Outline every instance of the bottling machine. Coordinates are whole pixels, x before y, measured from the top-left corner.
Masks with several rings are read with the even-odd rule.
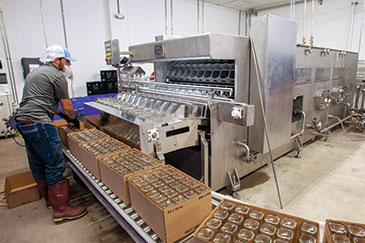
[[[274,159],[294,149],[301,150],[302,144],[318,135],[325,135],[329,126],[335,123],[337,118],[342,119],[347,117],[353,97],[357,63],[357,53],[307,46],[296,46],[296,24],[290,20],[269,15],[252,19],[250,37],[208,33],[188,37],[176,38],[129,46],[129,62],[122,61],[118,40],[105,41],[106,62],[117,68],[119,80],[119,92],[115,98],[105,98],[87,104],[120,118],[121,123],[116,125],[123,140],[129,141],[143,152],[155,156],[201,180],[215,190],[228,186],[234,191],[240,187],[240,178],[265,165],[269,160],[269,143]],[[153,63],[155,73],[154,80],[146,76],[144,70],[137,65],[141,63]],[[267,144],[265,128],[270,137]]]

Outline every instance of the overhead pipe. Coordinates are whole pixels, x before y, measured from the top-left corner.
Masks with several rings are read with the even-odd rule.
[[[4,47],[4,51],[7,63],[9,74],[9,78],[11,90],[12,100],[12,105],[18,105],[19,101],[18,100],[18,96],[16,88],[16,82],[14,72],[14,68],[13,68],[11,55],[7,34],[6,29],[4,16],[3,12],[3,8],[1,0],[0,1],[0,7],[1,21],[0,26],[2,37],[2,39]]]
[[[365,0],[363,4],[362,18],[360,32],[359,43],[358,48],[358,52],[360,52],[362,39],[363,27],[364,22],[365,18],[364,19],[365,13]]]
[[[356,7],[356,5],[359,3],[355,1],[354,1],[351,3],[353,8],[352,9],[351,20],[350,27],[350,31],[349,42],[348,49],[350,50],[352,49],[353,33],[355,21]]]
[[[315,0],[312,0],[312,4],[311,17],[311,21],[310,36],[310,46],[313,46],[314,40],[313,34],[314,18],[314,14]]]
[[[202,22],[202,33],[204,33],[204,21],[205,15],[204,17],[205,13],[204,11],[205,9],[204,3],[206,2],[202,1],[202,18],[201,16]]]
[[[200,0],[197,0],[197,32],[199,35],[200,31]]]
[[[306,12],[307,0],[304,0],[303,15],[303,34],[302,41],[302,45],[306,45],[305,28],[306,30]]]
[[[172,36],[173,34],[173,0],[170,0],[170,19],[171,21],[170,26],[171,32],[170,30]]]
[[[44,11],[43,6],[43,2],[44,1],[40,0],[40,5],[41,15],[42,21],[43,31],[45,42],[46,48],[48,48],[48,41],[46,33],[45,24]]]
[[[168,18],[167,14],[168,16],[167,11],[167,0],[163,1],[165,2],[165,35],[169,34],[168,33],[168,27],[167,20],[168,22],[167,18]]]
[[[107,0],[106,8],[107,8],[108,23],[109,39],[111,40],[113,39],[112,28],[112,19],[110,10],[111,6],[110,4],[110,0]]]
[[[238,35],[241,35],[241,18],[242,10],[239,10],[239,16],[238,31]]]
[[[60,0],[61,11],[62,19],[63,27],[64,35],[65,47],[68,48],[67,36],[66,31],[66,27],[65,20],[64,11],[63,0]]]

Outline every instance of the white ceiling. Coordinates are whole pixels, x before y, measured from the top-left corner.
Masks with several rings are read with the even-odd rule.
[[[215,4],[217,5],[235,9],[239,10],[258,9],[264,8],[281,5],[284,4],[290,4],[290,0],[202,0],[205,2]]]

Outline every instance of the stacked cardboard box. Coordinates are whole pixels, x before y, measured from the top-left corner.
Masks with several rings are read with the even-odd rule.
[[[80,159],[81,157],[80,153],[84,152],[80,148],[80,144],[91,141],[105,138],[109,137],[108,135],[96,129],[91,129],[89,130],[79,132],[75,132],[67,134],[68,148],[69,146],[70,151],[76,158]]]
[[[80,129],[78,129],[71,125],[60,126],[58,129],[59,135],[61,140],[64,145],[68,147],[68,143],[67,134],[72,133],[70,132],[86,131],[91,129],[96,130],[94,129],[96,128],[89,124],[84,122],[80,122]]]
[[[78,144],[74,149],[70,150],[73,155],[96,177],[101,180],[99,165],[98,160],[105,156],[114,152],[121,151],[129,148],[130,147],[110,137],[104,138]],[[70,139],[70,133],[68,137]],[[69,139],[70,144],[72,143]]]
[[[323,242],[324,243],[350,242],[357,243],[365,243],[365,224],[355,223],[336,220],[326,220],[324,235]]]
[[[272,242],[279,243],[292,242],[290,243],[299,242],[314,243],[319,242],[319,224],[315,222],[265,209],[230,200],[224,199],[205,220],[195,232],[193,237],[195,242]]]
[[[212,210],[211,197],[211,189],[193,178],[178,170],[171,166],[167,165],[141,173],[135,176],[129,177],[129,186],[131,205],[161,239],[165,242],[173,242],[187,235],[192,233]]]
[[[129,191],[127,182],[128,178],[147,169],[155,168],[163,165],[163,162],[155,159],[135,149],[125,150],[111,154],[100,159],[99,165],[100,167],[100,173],[101,179],[105,185],[106,185],[123,201],[128,204],[130,203]]]

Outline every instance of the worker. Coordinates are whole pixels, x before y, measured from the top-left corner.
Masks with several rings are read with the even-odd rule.
[[[45,198],[47,207],[53,207],[53,218],[55,222],[60,222],[66,219],[75,219],[84,216],[87,212],[86,207],[71,207],[69,201],[69,181],[64,178],[63,174],[65,170],[65,159],[62,150],[61,140],[53,123],[53,118],[55,113],[60,115],[77,126],[79,122],[75,116],[73,106],[69,98],[67,79],[62,72],[67,62],[70,66],[72,61],[76,61],[71,56],[68,50],[58,45],[49,46],[41,60],[45,64],[30,72],[26,79],[21,104],[15,115],[16,127],[23,137],[25,142],[28,158],[34,179],[36,180],[39,192]],[[57,109],[60,102],[64,114]]]

